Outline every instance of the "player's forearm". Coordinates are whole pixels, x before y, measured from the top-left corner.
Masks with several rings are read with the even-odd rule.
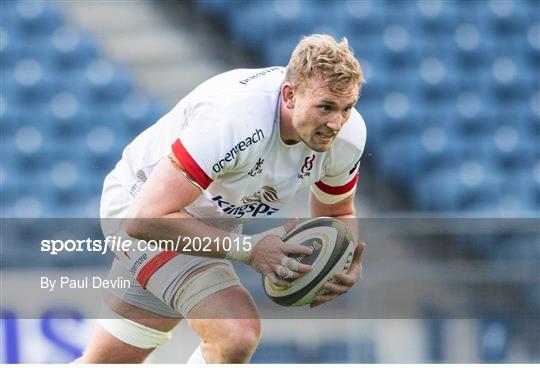
[[[214,258],[225,258],[229,249],[249,249],[251,245],[248,238],[244,237],[243,235],[231,233],[208,225],[196,219],[184,212],[177,212],[158,218],[137,218],[129,219],[126,226],[126,233],[130,236],[137,239],[149,241],[149,240],[162,241],[163,244],[167,245],[167,249],[194,256],[200,256]],[[172,244],[174,249],[169,249]]]
[[[352,232],[355,242],[358,243],[358,236],[359,232],[358,227],[358,223],[356,217],[356,211],[354,205],[354,195],[340,202],[329,205],[321,203],[312,196],[310,199],[310,215],[313,217],[331,217],[339,219],[347,225]]]

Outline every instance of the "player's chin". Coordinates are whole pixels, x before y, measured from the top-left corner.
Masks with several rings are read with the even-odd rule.
[[[316,136],[311,142],[310,148],[313,150],[317,152],[324,152],[328,151],[331,147],[333,142],[334,142],[335,138],[329,139],[320,139]]]

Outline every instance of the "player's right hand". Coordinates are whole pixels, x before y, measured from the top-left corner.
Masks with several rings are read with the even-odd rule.
[[[290,286],[290,282],[285,280],[296,279],[311,270],[311,266],[303,264],[288,256],[290,254],[303,254],[307,255],[311,254],[313,250],[309,247],[298,245],[284,243],[281,238],[297,226],[299,219],[293,219],[282,226],[275,228],[254,236],[253,239],[256,241],[252,250],[247,264],[255,270],[263,275],[276,285],[286,287]]]

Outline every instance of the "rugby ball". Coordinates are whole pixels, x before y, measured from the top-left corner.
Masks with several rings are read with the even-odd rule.
[[[311,247],[313,251],[312,255],[294,254],[288,255],[301,263],[311,265],[311,271],[295,280],[286,280],[291,282],[291,286],[285,287],[276,285],[263,275],[262,282],[266,295],[274,302],[283,306],[301,306],[310,304],[317,294],[324,294],[329,292],[324,287],[325,282],[334,282],[336,273],[347,271],[352,263],[355,247],[352,234],[348,227],[342,222],[333,218],[321,217],[301,223],[281,239],[287,243]]]

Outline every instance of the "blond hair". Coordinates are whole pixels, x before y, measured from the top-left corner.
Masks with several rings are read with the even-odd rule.
[[[354,86],[360,87],[364,81],[361,67],[352,50],[348,45],[348,41],[344,36],[339,43],[331,36],[323,34],[314,34],[312,35],[303,37],[293,51],[287,67],[285,80],[294,84],[298,89],[302,90],[308,85],[310,80],[314,78],[320,77],[326,82],[329,89],[333,92],[345,92]]]

